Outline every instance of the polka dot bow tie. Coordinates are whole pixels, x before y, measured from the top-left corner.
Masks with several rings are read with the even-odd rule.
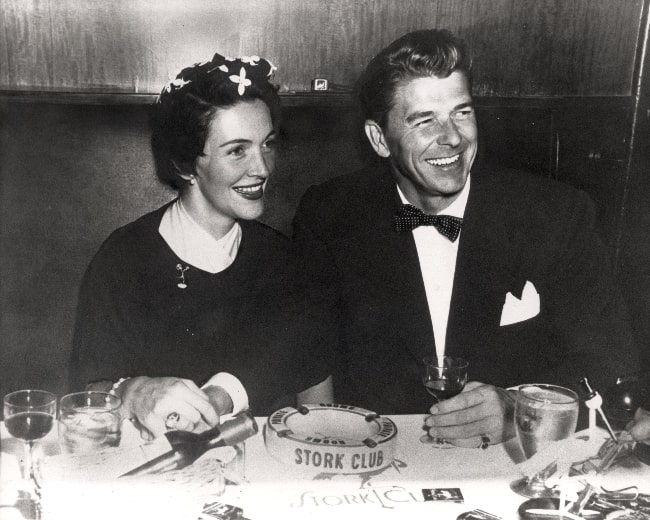
[[[419,226],[426,225],[434,226],[438,232],[453,242],[457,240],[462,226],[462,218],[446,215],[430,215],[426,214],[419,209],[409,204],[404,204],[397,213],[394,220],[395,228],[398,232],[411,231]]]

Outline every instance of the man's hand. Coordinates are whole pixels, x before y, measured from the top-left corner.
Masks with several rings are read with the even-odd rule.
[[[433,405],[430,410],[431,415],[425,419],[425,426],[428,430],[429,436],[443,439],[455,445],[467,447],[477,447],[484,441],[483,436],[487,437],[491,443],[498,443],[511,438],[514,434],[513,418],[514,414],[514,397],[506,390],[497,387],[476,382],[468,382],[461,394]]]
[[[137,420],[141,429],[142,437],[148,439],[162,435],[169,429],[166,423],[168,416],[173,413],[178,414],[178,419],[175,423],[173,429],[197,432],[204,431],[219,424],[219,416],[206,394],[191,380],[169,377],[150,378],[146,377],[134,377],[124,383],[122,395],[124,418],[132,418]]]

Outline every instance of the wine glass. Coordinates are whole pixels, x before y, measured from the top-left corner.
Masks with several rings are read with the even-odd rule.
[[[426,356],[423,360],[424,368],[424,372],[422,376],[422,381],[428,393],[432,395],[438,402],[448,399],[460,393],[463,389],[467,381],[468,375],[468,362],[461,358],[454,358],[447,356],[442,357],[440,363],[436,355]],[[452,447],[444,439],[436,438],[427,435],[420,437],[421,442],[439,447]]]
[[[56,396],[48,391],[30,389],[15,391],[4,396],[4,420],[7,431],[14,437],[23,441],[25,449],[25,454],[22,467],[24,480],[29,480],[33,484],[37,499],[40,498],[40,487],[35,469],[34,454],[34,443],[47,435],[52,428],[56,413]]]
[[[566,439],[572,436],[576,428],[579,409],[579,400],[577,394],[571,390],[559,386],[547,384],[532,384],[519,386],[515,407],[515,428],[518,440],[524,456],[528,459],[554,441]],[[554,492],[545,486],[543,471],[530,477],[526,477],[513,481],[510,486],[512,490],[521,495],[529,498],[554,497]]]

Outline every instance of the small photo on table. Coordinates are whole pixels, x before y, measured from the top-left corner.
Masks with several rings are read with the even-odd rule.
[[[422,493],[425,501],[432,501],[447,502],[462,503],[464,500],[461,490],[458,488],[433,488],[429,489],[422,489]]]

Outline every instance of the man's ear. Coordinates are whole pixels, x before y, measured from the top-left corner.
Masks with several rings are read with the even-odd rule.
[[[367,137],[374,151],[381,157],[386,158],[390,156],[391,154],[386,142],[385,136],[382,129],[375,121],[369,119],[365,121],[364,128]]]

